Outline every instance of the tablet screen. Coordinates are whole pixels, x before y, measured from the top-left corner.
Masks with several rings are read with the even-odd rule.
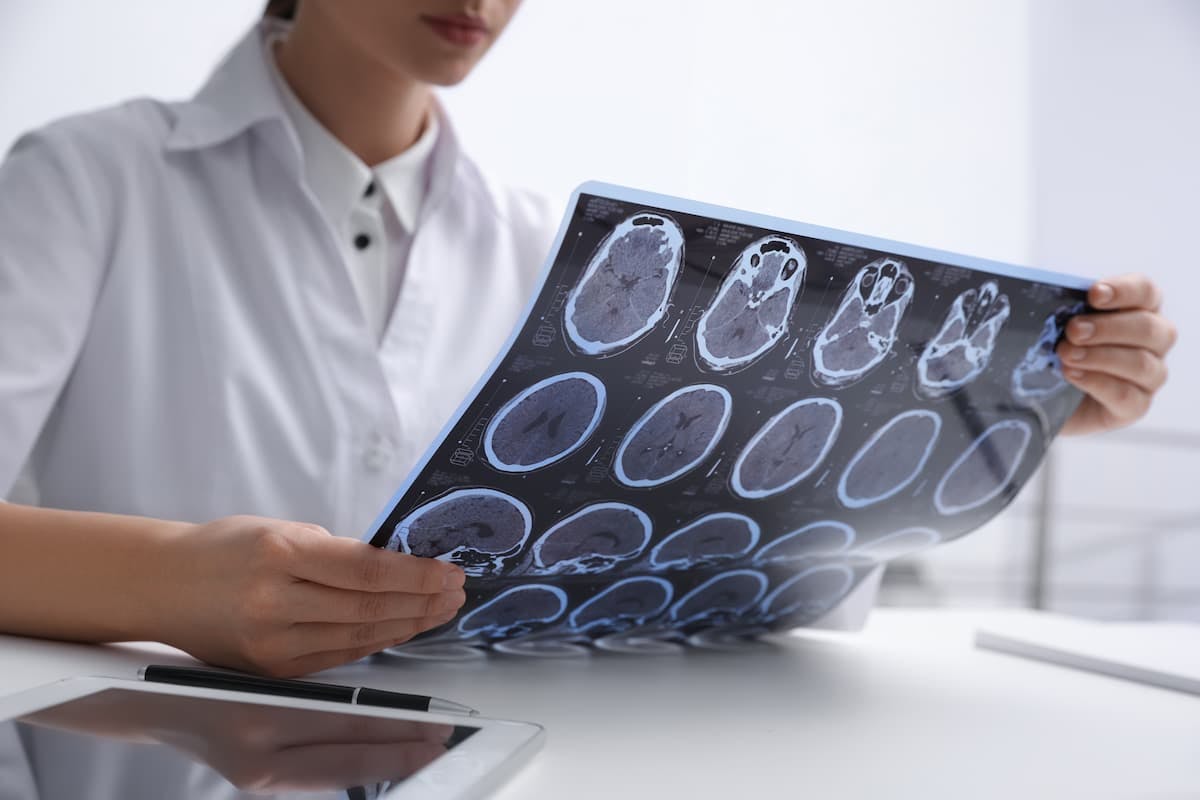
[[[262,797],[307,798],[325,797],[352,800],[380,797],[478,732],[476,727],[136,691],[113,688],[61,703],[0,725],[0,797],[32,797],[44,800],[72,798],[132,800],[169,797],[177,799]]]

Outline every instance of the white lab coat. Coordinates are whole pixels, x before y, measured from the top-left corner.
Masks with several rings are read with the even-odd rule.
[[[261,32],[257,27],[238,44],[194,99],[180,104],[143,100],[57,122],[20,140],[0,169],[0,497],[7,495],[24,466],[29,470],[43,505],[203,521],[238,512],[314,522],[342,535],[360,536],[505,341],[536,281],[556,227],[557,210],[527,194],[499,188],[463,153],[444,117],[431,168],[431,184],[412,243],[406,276],[389,326],[378,344],[365,322],[334,235],[303,180],[301,154],[268,72]]]

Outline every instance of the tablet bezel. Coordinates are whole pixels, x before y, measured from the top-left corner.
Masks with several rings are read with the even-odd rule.
[[[390,800],[464,800],[483,796],[496,790],[542,747],[545,729],[534,723],[471,716],[424,712],[291,698],[243,692],[194,688],[113,677],[87,676],[66,679],[0,698],[0,722],[5,722],[105,690],[118,689],[162,695],[191,697],[277,707],[301,708],[316,711],[476,727],[477,731],[440,758],[417,772],[382,796]]]

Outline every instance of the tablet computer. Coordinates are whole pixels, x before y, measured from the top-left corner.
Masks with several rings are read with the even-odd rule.
[[[179,800],[252,797],[309,798],[323,797],[351,800],[423,798],[429,800],[480,797],[493,791],[540,748],[544,731],[531,723],[333,703],[97,677],[69,679],[0,699],[0,795],[51,800],[85,798],[99,800],[173,797]]]

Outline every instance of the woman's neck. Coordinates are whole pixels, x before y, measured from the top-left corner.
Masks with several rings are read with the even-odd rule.
[[[369,166],[373,166],[406,150],[415,143],[423,131],[432,102],[432,93],[427,85],[389,70],[353,43],[343,38],[335,25],[300,12],[286,39],[278,47],[275,54],[280,71],[296,96],[332,134]]]

